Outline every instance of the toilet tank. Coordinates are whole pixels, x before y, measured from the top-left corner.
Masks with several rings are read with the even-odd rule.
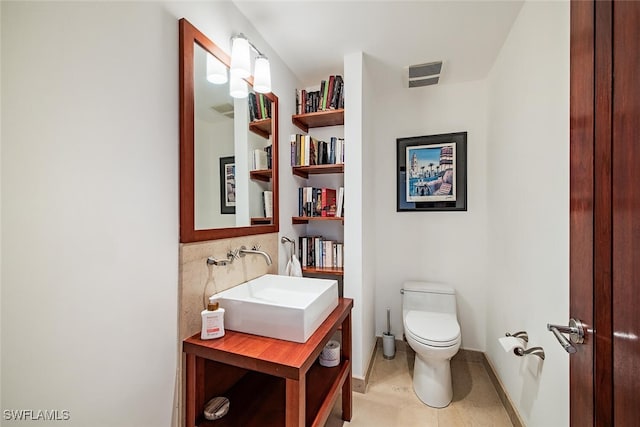
[[[443,284],[413,281],[408,281],[403,284],[403,295],[402,299],[403,311],[413,310],[457,314],[455,290],[451,287]]]

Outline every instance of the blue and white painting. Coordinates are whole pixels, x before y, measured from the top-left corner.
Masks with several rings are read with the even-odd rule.
[[[445,143],[406,147],[406,202],[415,202],[456,201],[456,143]]]

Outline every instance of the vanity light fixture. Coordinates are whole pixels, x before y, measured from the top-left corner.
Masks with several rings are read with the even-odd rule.
[[[248,86],[246,81],[231,70],[230,75],[230,96],[234,98],[247,98],[248,94]]]
[[[271,80],[270,65],[268,60],[265,55],[260,55],[256,58],[255,65],[254,90],[259,93],[267,93],[271,92]]]
[[[207,53],[206,73],[208,81],[214,84],[224,84],[228,81],[227,72],[227,67],[219,60],[209,53]]]
[[[231,83],[231,96],[234,97],[247,97],[246,92],[241,91],[239,81],[235,85],[238,90],[234,91],[234,79],[247,79],[251,74],[251,60],[250,56],[251,50],[255,51],[257,55],[255,62],[254,79],[254,90],[259,93],[267,93],[271,92],[271,80],[270,65],[267,57],[258,50],[243,34],[232,37],[231,66],[230,65]],[[240,96],[235,96],[234,93],[238,94]]]
[[[250,76],[250,45],[248,39],[242,34],[241,34],[232,38],[231,65],[230,72],[241,78],[246,78]]]

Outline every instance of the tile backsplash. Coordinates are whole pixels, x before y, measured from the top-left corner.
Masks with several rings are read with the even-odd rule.
[[[201,319],[200,314],[209,298],[213,294],[233,287],[267,273],[278,274],[278,233],[272,233],[195,243],[181,244],[180,249],[179,305],[180,309],[179,318],[179,325],[180,341],[200,331],[201,327]],[[225,259],[228,251],[238,248],[243,245],[251,249],[255,244],[271,256],[273,262],[269,267],[263,256],[248,255],[225,266],[210,266],[205,262],[209,256]]]

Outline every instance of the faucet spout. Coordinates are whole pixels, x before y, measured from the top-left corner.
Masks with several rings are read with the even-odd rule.
[[[267,265],[271,265],[272,264],[272,260],[269,254],[263,251],[259,250],[255,247],[252,249],[248,249],[244,246],[242,246],[239,250],[238,252],[240,257],[244,257],[247,254],[254,254],[261,255],[265,258]]]

